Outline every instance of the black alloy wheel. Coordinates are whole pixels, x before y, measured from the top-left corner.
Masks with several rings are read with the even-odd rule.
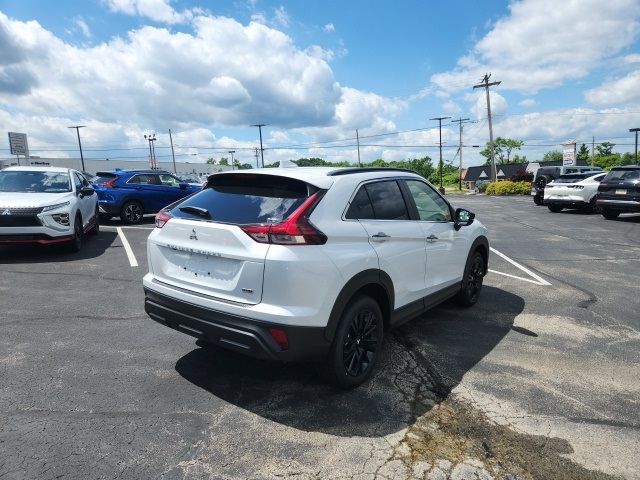
[[[469,307],[475,304],[478,300],[482,288],[485,271],[485,265],[484,260],[480,252],[475,251],[470,258],[466,267],[460,291],[456,298],[459,304],[464,307]]]
[[[347,374],[353,377],[357,377],[366,372],[372,363],[378,346],[377,337],[377,324],[374,311],[366,310],[360,310],[353,318],[347,332],[347,335],[343,343],[343,364]]]
[[[142,221],[144,212],[142,206],[139,202],[133,201],[129,201],[123,205],[121,212],[121,219],[124,223],[129,224],[136,224]]]
[[[384,333],[384,326],[382,312],[378,303],[370,296],[358,295],[352,299],[343,312],[341,319],[336,329],[332,345],[325,364],[321,366],[321,372],[333,383],[342,388],[348,389],[356,387],[368,379],[374,370],[382,349]]]
[[[537,195],[536,194],[533,198],[534,204],[538,206],[544,205],[543,204],[543,200]]]
[[[620,212],[614,210],[606,209],[603,208],[601,212],[604,218],[608,220],[613,220],[617,219],[620,214]]]
[[[68,246],[68,250],[73,253],[80,251],[82,245],[83,229],[82,220],[79,214],[75,216],[74,225],[74,235],[73,239],[69,242]]]

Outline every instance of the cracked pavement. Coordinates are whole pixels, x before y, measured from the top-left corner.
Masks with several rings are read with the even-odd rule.
[[[387,335],[381,366],[369,383],[348,393],[324,385],[311,364],[282,365],[254,360],[196,344],[192,338],[156,324],[143,313],[141,279],[146,270],[145,229],[124,230],[141,267],[131,269],[114,230],[103,230],[97,238],[90,238],[80,254],[67,254],[57,249],[0,249],[0,479],[223,478],[369,479],[374,478],[483,479],[501,478],[640,478],[637,455],[640,450],[640,325],[637,271],[640,264],[640,217],[610,223],[597,215],[553,214],[522,197],[507,199],[465,196],[451,198],[455,206],[469,207],[490,229],[492,246],[553,283],[546,287],[489,273],[479,304],[465,311],[446,303]],[[490,268],[505,273],[527,276],[494,254]]]

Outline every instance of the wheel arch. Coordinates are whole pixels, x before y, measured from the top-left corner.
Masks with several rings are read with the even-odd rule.
[[[393,283],[388,274],[381,270],[377,269],[370,269],[361,272],[352,277],[344,286],[338,295],[331,311],[325,331],[325,337],[329,342],[333,341],[335,332],[341,317],[348,304],[356,295],[363,294],[372,297],[379,305],[383,313],[385,329],[389,327],[389,323],[391,318],[391,314],[394,310],[394,292]]]
[[[486,275],[488,269],[489,253],[490,252],[488,239],[483,235],[481,235],[474,240],[469,250],[469,258],[473,252],[478,251],[482,255],[484,262],[484,270]]]

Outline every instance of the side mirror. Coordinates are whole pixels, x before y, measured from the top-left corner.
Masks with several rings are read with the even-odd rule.
[[[179,186],[182,190],[185,190],[189,188],[189,184],[187,183],[180,183]]]
[[[94,194],[95,192],[94,188],[89,186],[85,186],[80,189],[80,196],[82,197],[86,196],[90,196]]]
[[[475,218],[475,214],[467,210],[462,208],[457,208],[455,214],[454,227],[457,232],[460,228],[464,226],[468,226],[472,224]]]

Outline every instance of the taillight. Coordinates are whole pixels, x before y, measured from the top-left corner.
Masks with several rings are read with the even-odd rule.
[[[118,177],[115,177],[111,179],[101,183],[102,186],[112,188],[116,188],[115,182],[118,180]]]
[[[155,227],[158,228],[163,228],[163,227],[172,217],[165,211],[159,211],[155,218]]]
[[[241,226],[242,230],[257,242],[262,243],[285,245],[318,245],[326,243],[327,237],[310,222],[308,217],[315,206],[321,197],[320,192],[317,192],[305,200],[302,205],[291,214],[287,219],[280,223],[269,225],[257,225]]]

